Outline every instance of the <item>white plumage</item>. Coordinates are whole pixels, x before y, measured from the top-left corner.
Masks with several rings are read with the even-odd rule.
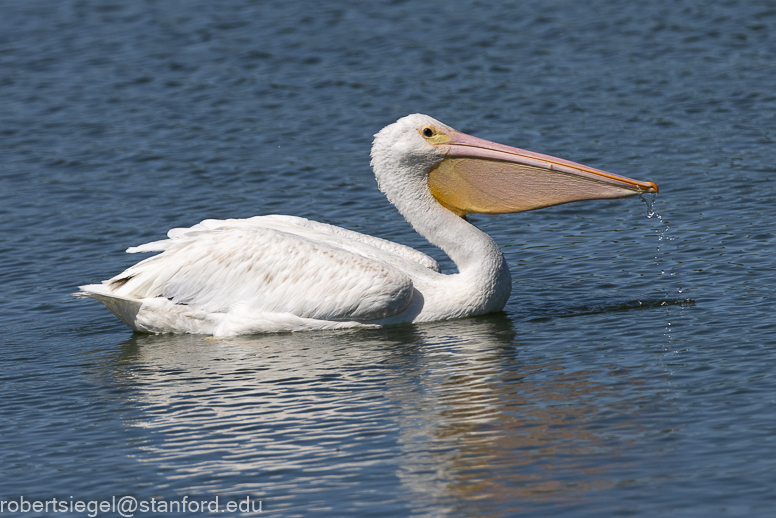
[[[222,335],[350,327],[458,318],[502,310],[511,292],[510,270],[493,240],[461,217],[462,213],[486,211],[445,204],[449,194],[432,192],[428,174],[445,160],[463,156],[483,159],[486,168],[493,156],[478,156],[484,151],[500,154],[495,160],[521,168],[520,172],[539,170],[544,174],[577,176],[577,165],[585,176],[595,169],[483,141],[460,133],[427,116],[418,114],[405,117],[377,133],[372,150],[372,165],[380,188],[418,232],[445,251],[460,269],[457,274],[443,275],[432,258],[408,247],[330,225],[290,216],[260,216],[247,219],[207,220],[190,228],[169,230],[168,239],[128,249],[130,253],[160,251],[101,284],[81,286],[78,295],[98,299],[132,329],[150,333],[180,332]],[[596,195],[572,196],[567,201],[600,197],[620,197],[657,189],[645,184],[602,172],[607,178],[584,181],[598,184]],[[479,169],[470,174],[465,165],[460,167],[461,175],[472,188],[466,199],[475,199],[490,187]],[[500,200],[489,201],[488,213],[515,212]],[[572,172],[558,173],[559,166]],[[534,207],[547,205],[533,200]]]

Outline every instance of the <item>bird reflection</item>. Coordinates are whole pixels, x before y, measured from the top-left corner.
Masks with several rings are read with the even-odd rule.
[[[122,343],[112,360],[103,363],[102,377],[117,385],[137,410],[125,425],[144,429],[146,439],[137,444],[139,460],[156,463],[178,491],[225,491],[232,487],[264,498],[278,510],[312,501],[328,502],[338,494],[404,493],[411,509],[443,507],[462,515],[494,513],[530,508],[531,503],[551,501],[574,503],[589,491],[613,485],[611,466],[618,464],[625,442],[610,439],[602,430],[627,429],[630,436],[640,433],[623,401],[643,388],[643,380],[631,373],[580,369],[563,358],[522,345],[512,323],[503,313],[435,324],[390,326],[376,330],[353,330],[250,336],[216,339],[192,335],[136,335]],[[621,373],[623,383],[601,382]]]

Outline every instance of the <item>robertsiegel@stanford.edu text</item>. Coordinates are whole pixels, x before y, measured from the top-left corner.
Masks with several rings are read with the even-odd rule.
[[[137,514],[148,513],[214,513],[225,512],[262,513],[262,500],[253,500],[248,496],[243,499],[220,502],[218,495],[210,499],[190,499],[186,495],[177,500],[155,499],[139,500],[131,496],[125,496],[118,498],[114,496],[109,500],[75,500],[72,496],[68,499],[29,500],[21,496],[17,499],[0,500],[0,513],[56,513],[60,512],[79,513],[86,513],[88,517],[94,518],[101,513],[116,513],[125,518],[131,518]]]

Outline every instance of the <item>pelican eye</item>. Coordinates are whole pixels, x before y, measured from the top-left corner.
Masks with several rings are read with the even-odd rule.
[[[425,127],[427,128],[423,128],[422,133],[424,137],[429,138],[433,136],[434,135],[434,131],[429,127]]]

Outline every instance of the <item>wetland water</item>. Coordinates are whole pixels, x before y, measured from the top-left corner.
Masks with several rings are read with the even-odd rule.
[[[479,2],[392,3],[105,1],[0,1],[0,279],[0,500],[108,500],[129,495],[141,500],[261,500],[264,512],[284,516],[771,516],[776,506],[776,323],[774,297],[776,2],[575,2],[552,0],[497,6]],[[401,242],[433,255],[450,272],[452,264],[410,228],[377,190],[369,165],[371,136],[385,125],[413,111],[425,113],[468,133],[659,184],[657,198],[578,203],[522,214],[471,218],[500,244],[511,267],[514,291],[504,313],[465,320],[371,330],[249,336],[226,340],[133,334],[100,304],[69,297],[77,286],[108,278],[138,260],[124,249],[164,237],[167,230],[204,220],[277,213],[303,216]]]

